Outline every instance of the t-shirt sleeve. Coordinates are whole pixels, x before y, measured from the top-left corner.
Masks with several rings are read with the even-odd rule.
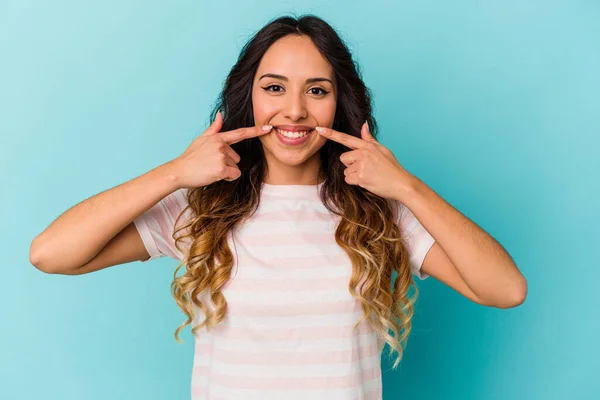
[[[402,202],[396,201],[397,223],[399,224],[402,236],[402,240],[409,254],[410,265],[412,273],[422,280],[426,279],[429,275],[421,271],[422,264],[425,257],[435,242],[435,240],[431,235],[424,227],[408,207],[406,207]]]
[[[133,221],[135,226],[139,233],[143,243],[150,256],[150,258],[141,262],[146,262],[158,258],[166,256],[179,260],[183,260],[183,255],[175,246],[175,241],[173,235],[177,218],[187,205],[187,189],[180,189],[173,192],[164,198]],[[180,224],[185,221],[185,214],[179,221]]]

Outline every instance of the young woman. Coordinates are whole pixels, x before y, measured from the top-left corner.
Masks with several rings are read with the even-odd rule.
[[[378,143],[369,94],[344,43],[330,25],[315,16],[297,18],[282,17],[266,25],[245,45],[225,84],[210,127],[177,158],[123,184],[88,199],[64,213],[33,241],[30,258],[35,266],[46,273],[81,274],[132,261],[169,256],[182,262],[175,272],[172,293],[188,319],[174,333],[191,323],[196,342],[191,395],[196,399],[382,399],[380,356],[386,342],[397,355],[394,366],[398,366],[409,331],[417,292],[411,274],[423,279],[431,275],[477,303],[497,307],[514,307],[525,300],[527,283],[502,246],[401,166],[390,150]]]

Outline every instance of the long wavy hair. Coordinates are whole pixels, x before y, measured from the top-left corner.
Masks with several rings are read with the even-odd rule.
[[[319,182],[323,182],[319,196],[328,210],[341,218],[335,232],[335,239],[351,259],[352,271],[348,288],[353,297],[360,301],[364,316],[356,325],[367,319],[373,329],[397,354],[393,368],[398,367],[411,327],[411,321],[418,290],[412,279],[407,253],[400,239],[402,234],[394,216],[392,202],[356,185],[349,185],[345,181],[340,155],[351,149],[332,141],[327,141],[320,150]],[[232,181],[220,180],[204,187],[190,188],[187,195],[188,204],[182,214],[190,208],[192,212],[184,224],[175,230],[173,237],[180,252],[187,248],[183,262],[175,270],[171,291],[178,305],[188,318],[175,332],[176,341],[181,342],[178,335],[181,329],[194,321],[197,309],[202,310],[206,319],[192,328],[192,333],[205,326],[209,330],[225,318],[228,303],[221,290],[231,277],[234,258],[227,241],[228,233],[254,213],[259,205],[261,186],[267,168],[261,141],[257,137],[237,142],[231,146],[241,157],[238,167],[242,177]],[[227,77],[221,94],[212,112],[211,121],[220,109],[223,116],[222,132],[255,125],[251,95],[253,80],[261,59],[269,47],[279,39],[289,35],[307,35],[332,66],[338,83],[338,96],[333,129],[358,137],[363,123],[367,121],[373,136],[377,137],[377,124],[373,117],[370,92],[362,80],[359,68],[352,59],[351,53],[333,28],[320,18],[310,15],[299,17],[284,16],[273,20],[256,33],[243,47],[236,63]],[[198,297],[202,293],[207,293],[214,306],[214,310]],[[398,273],[392,289],[392,272]],[[185,271],[181,276],[177,276],[179,270],[185,266]],[[413,295],[409,296],[411,286]]]

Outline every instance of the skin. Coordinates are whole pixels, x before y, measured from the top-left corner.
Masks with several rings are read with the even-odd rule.
[[[337,103],[337,84],[332,66],[307,36],[290,35],[278,40],[270,47],[262,58],[253,81],[252,97],[255,125],[270,125],[276,128],[280,125],[305,125],[314,128],[318,126],[332,127]],[[279,141],[274,128],[269,134],[260,136],[267,164],[267,175],[264,182],[271,184],[285,184],[312,185],[316,184],[320,166],[319,151],[328,139],[312,131],[307,141],[298,146],[285,145]],[[312,78],[325,78],[330,81],[306,82]],[[260,78],[265,74],[275,74],[288,78],[266,77]]]

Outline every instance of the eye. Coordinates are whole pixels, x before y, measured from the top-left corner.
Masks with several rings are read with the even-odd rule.
[[[269,91],[277,93],[281,92],[281,90],[269,90],[272,88],[284,89],[279,85],[273,84],[275,85],[270,85],[266,87],[262,88],[266,91]]]
[[[313,92],[310,94],[319,95],[324,95],[328,93],[330,93],[329,92],[319,87],[315,87],[315,88],[308,89],[311,91],[316,91],[314,90],[321,91],[321,93],[317,92],[318,93]]]

